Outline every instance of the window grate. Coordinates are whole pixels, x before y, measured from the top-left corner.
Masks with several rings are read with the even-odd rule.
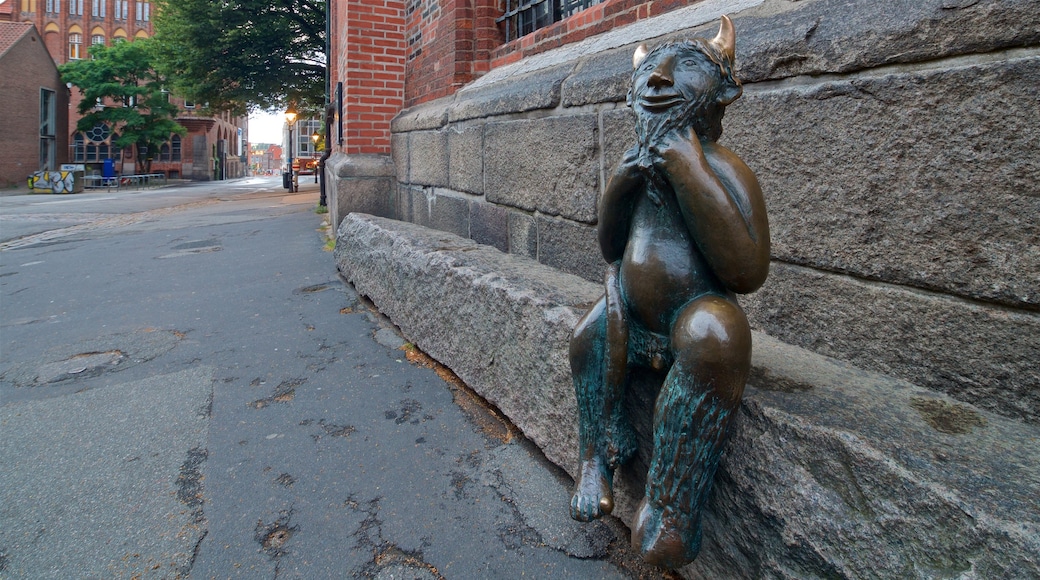
[[[519,38],[575,14],[580,11],[599,3],[604,0],[505,0],[505,12],[496,22],[505,23],[506,43]]]

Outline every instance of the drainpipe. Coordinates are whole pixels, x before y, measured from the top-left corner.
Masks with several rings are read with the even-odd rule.
[[[332,123],[335,117],[336,111],[335,105],[330,104],[326,106],[325,115],[325,148],[319,162],[320,180],[320,196],[319,205],[323,207],[327,207],[326,187],[326,177],[325,173],[326,161],[331,155],[332,151],[331,140],[331,131]]]

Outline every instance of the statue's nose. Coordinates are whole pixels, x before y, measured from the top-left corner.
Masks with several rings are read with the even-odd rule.
[[[673,57],[667,57],[661,61],[655,69],[651,73],[647,81],[648,86],[656,88],[670,87],[674,84],[673,73]]]

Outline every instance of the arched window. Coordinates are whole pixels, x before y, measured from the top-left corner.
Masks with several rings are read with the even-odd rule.
[[[175,162],[181,161],[181,137],[178,135],[173,135],[171,139],[171,160]]]
[[[79,33],[73,33],[69,35],[69,60],[77,60],[82,58],[82,50],[83,36]]]
[[[108,125],[104,123],[100,123],[88,131],[86,135],[92,142],[104,142],[110,135],[110,129]]]
[[[171,160],[171,147],[169,143],[164,143],[160,149],[159,155],[157,160],[161,162],[166,162]]]

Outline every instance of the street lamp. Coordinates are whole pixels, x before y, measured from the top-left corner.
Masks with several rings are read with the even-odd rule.
[[[288,165],[288,175],[289,177],[287,186],[290,191],[296,192],[295,179],[293,168],[293,127],[297,119],[298,114],[295,108],[294,103],[290,102],[285,114],[284,113],[289,134],[289,139],[287,155]]]
[[[320,134],[315,130],[311,135],[311,139],[313,143],[314,147],[313,147],[315,154],[317,150],[316,148],[318,142],[320,139]],[[318,172],[319,170],[317,166],[315,166],[314,173],[315,179],[315,183],[318,183]]]

